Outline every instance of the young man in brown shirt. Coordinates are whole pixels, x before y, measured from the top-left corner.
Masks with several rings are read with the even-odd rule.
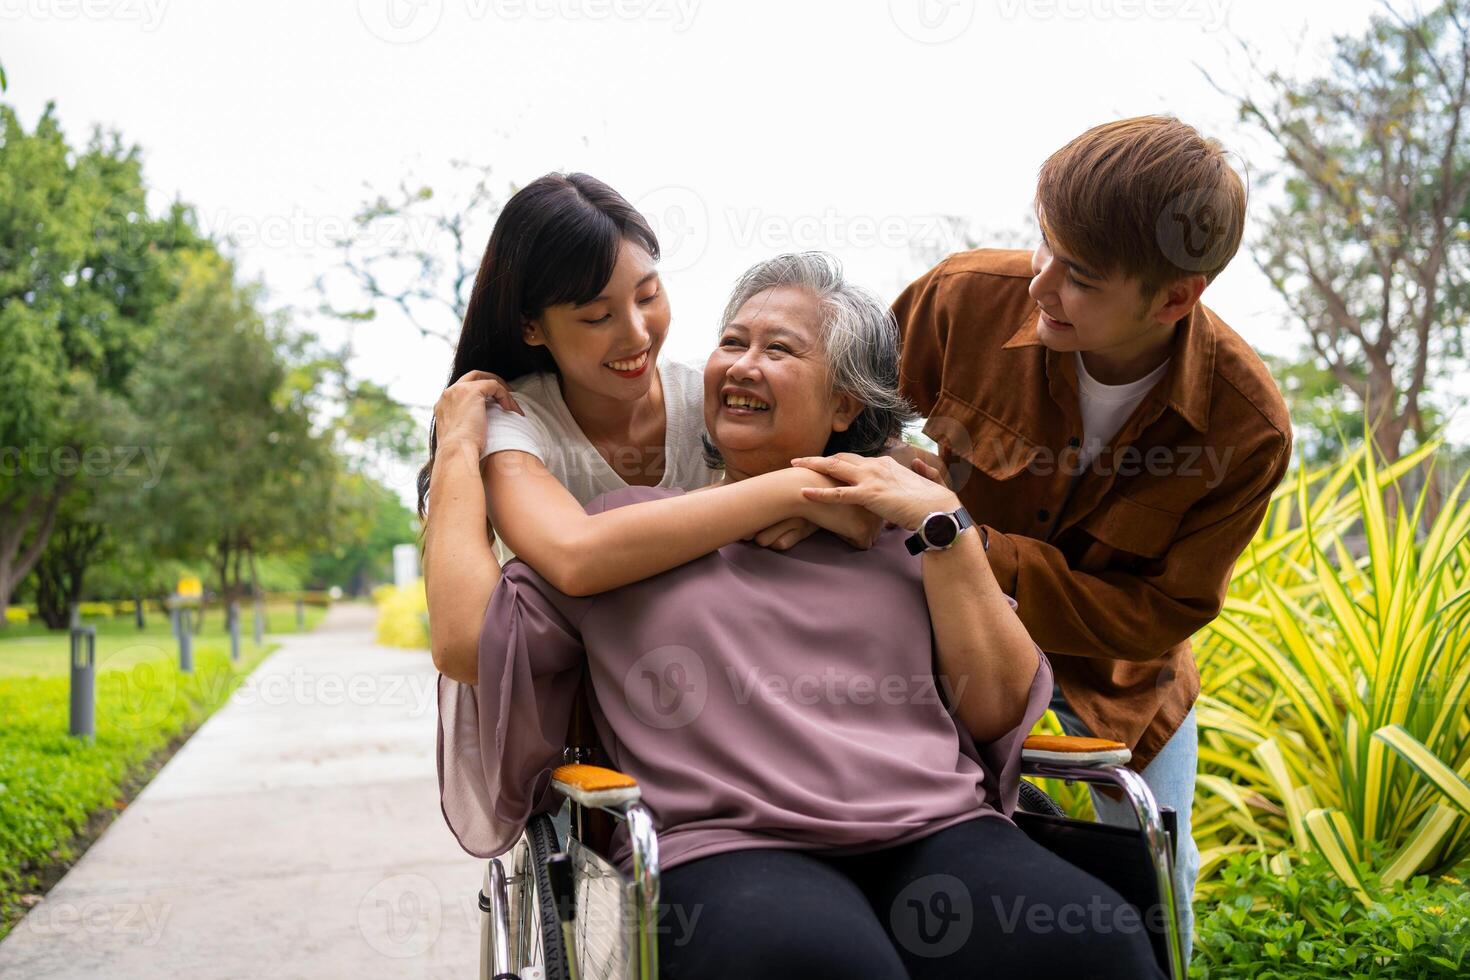
[[[1191,896],[1200,857],[1188,830],[1198,753],[1193,709],[1200,685],[1189,638],[1219,614],[1234,563],[1250,541],[1289,462],[1292,439],[1287,409],[1264,363],[1244,340],[1199,301],[1201,293],[1237,252],[1243,232],[1246,191],[1218,145],[1172,117],[1150,116],[1098,125],[1053,154],[1041,168],[1034,204],[1043,235],[1035,250],[978,250],[952,255],[909,286],[892,306],[902,335],[901,388],[924,416],[950,482],[987,539],[990,565],[1036,642],[1048,653],[1058,683],[1054,707],[1068,732],[1117,739],[1133,748],[1133,766],[1180,819],[1177,878],[1181,899]],[[1101,819],[1126,824],[1133,820],[1111,797],[1093,793]],[[1193,919],[1185,900],[1186,951]]]

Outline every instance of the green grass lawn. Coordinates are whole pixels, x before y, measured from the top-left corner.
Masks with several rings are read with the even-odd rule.
[[[149,615],[146,629],[139,631],[130,617],[97,622],[96,737],[94,742],[69,736],[69,642],[65,630],[52,633],[31,625],[0,633],[0,938],[25,911],[19,897],[38,888],[42,869],[75,859],[75,838],[95,813],[117,805],[122,788],[146,769],[150,759],[176,739],[186,736],[227,700],[233,689],[276,644],[253,645],[251,613],[242,611],[241,661],[232,664],[223,615],[213,610],[194,641],[194,672],[187,675],[178,670],[178,648],[165,615]],[[267,633],[295,632],[293,604],[268,607]],[[306,627],[311,630],[325,614],[325,610],[306,607]]]

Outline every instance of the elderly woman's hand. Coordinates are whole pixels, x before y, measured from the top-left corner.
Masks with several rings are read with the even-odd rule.
[[[451,445],[462,440],[477,449],[484,443],[488,422],[488,406],[493,402],[504,410],[524,415],[509,386],[501,377],[490,372],[471,370],[462,375],[442,393],[434,408],[436,442],[441,446]]]
[[[939,480],[938,470],[932,478],[908,468],[891,456],[865,457],[849,452],[823,457],[803,457],[792,460],[792,464],[819,472],[847,485],[829,488],[803,487],[803,496],[819,502],[855,504],[902,528],[915,531],[926,516],[935,511],[953,511],[961,505],[957,496]]]
[[[828,505],[814,510],[816,521],[800,517],[789,518],[767,528],[755,535],[744,538],[772,550],[786,551],[818,530],[827,529],[858,550],[866,550],[873,546],[884,528],[881,518],[862,508]]]

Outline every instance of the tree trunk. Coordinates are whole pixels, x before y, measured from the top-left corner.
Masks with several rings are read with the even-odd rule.
[[[47,547],[35,567],[37,583],[37,601],[41,617],[51,629],[66,629],[70,622],[70,609],[73,603],[80,602],[83,594],[85,576],[94,559],[105,532],[100,525],[88,522],[68,523],[53,533]]]
[[[59,503],[68,486],[69,480],[63,477],[49,493],[31,496],[22,507],[18,505],[23,492],[17,491],[0,502],[0,630],[9,627],[3,611],[8,608],[15,589],[36,564],[47,543],[54,527]],[[34,525],[34,536],[28,545],[22,546],[26,533]]]

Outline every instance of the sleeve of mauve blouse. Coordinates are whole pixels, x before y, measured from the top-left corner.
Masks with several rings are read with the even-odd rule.
[[[1048,708],[1053,692],[1053,674],[1046,656],[1039,647],[1034,647],[1037,665],[1028,693],[1024,714],[1019,723],[1000,738],[990,743],[974,746],[985,776],[983,785],[986,803],[1008,816],[1013,814],[1018,800],[1022,750],[1025,739]],[[1012,608],[1016,608],[1015,600],[1007,596]]]
[[[560,764],[576,689],[584,671],[585,649],[575,620],[587,604],[556,591],[519,559],[507,564],[488,606],[480,640],[478,682],[470,686],[439,677],[438,769],[443,816],[462,847],[477,857],[493,857],[511,849],[532,813],[553,811],[562,800],[550,787],[551,771]]]

